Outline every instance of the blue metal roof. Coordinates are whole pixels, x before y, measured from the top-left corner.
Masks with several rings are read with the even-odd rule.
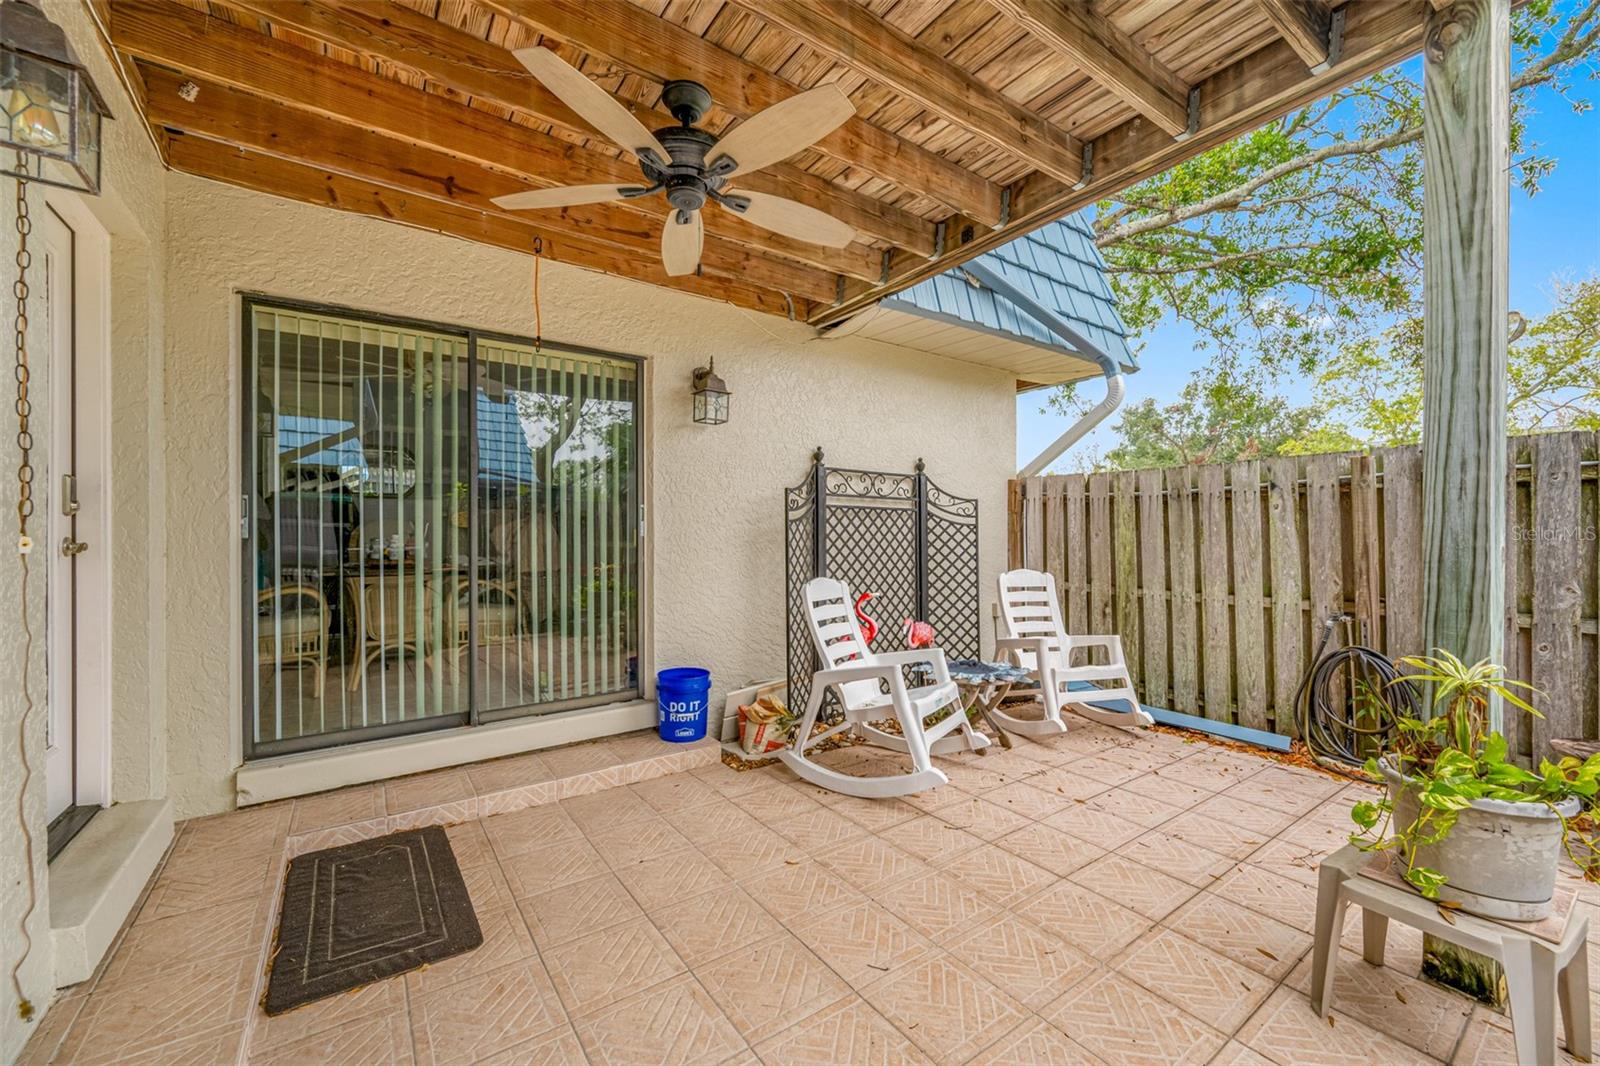
[[[1080,212],[1045,225],[977,259],[1056,312],[1126,369],[1138,369],[1127,341],[1127,330],[1120,317],[1089,222]],[[926,317],[943,318],[980,330],[1078,355],[1061,338],[998,294],[971,284],[959,266],[884,299],[883,306]]]

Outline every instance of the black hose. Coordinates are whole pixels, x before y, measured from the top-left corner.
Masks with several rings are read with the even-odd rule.
[[[1360,767],[1366,759],[1388,748],[1394,737],[1397,717],[1416,717],[1418,696],[1411,684],[1393,684],[1402,676],[1390,659],[1374,650],[1348,640],[1355,617],[1345,612],[1326,619],[1314,659],[1297,690],[1295,706],[1300,735],[1318,762],[1343,767]],[[1346,628],[1346,646],[1324,654],[1335,627],[1343,623]]]

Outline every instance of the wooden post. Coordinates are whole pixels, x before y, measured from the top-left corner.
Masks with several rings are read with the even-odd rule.
[[[1509,182],[1509,0],[1458,0],[1443,8],[1428,7],[1424,37],[1424,218],[1423,629],[1425,649],[1448,649],[1469,663],[1485,658],[1503,662],[1505,569],[1506,383]],[[1481,998],[1501,999],[1503,981],[1494,962],[1431,937],[1425,939],[1423,973]],[[1492,729],[1502,728],[1502,709],[1495,700],[1490,710]]]

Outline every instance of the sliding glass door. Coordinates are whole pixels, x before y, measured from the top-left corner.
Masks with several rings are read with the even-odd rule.
[[[245,342],[250,389],[245,441],[246,755],[260,756],[433,728],[630,698],[638,693],[638,365],[630,359],[543,347],[462,331],[352,316],[340,312],[247,300]]]

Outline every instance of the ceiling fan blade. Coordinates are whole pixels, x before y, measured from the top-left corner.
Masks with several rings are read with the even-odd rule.
[[[688,222],[679,222],[679,212],[675,211],[666,218],[662,238],[662,259],[667,275],[674,277],[694,274],[698,268],[702,251],[704,234],[702,217],[698,211],[690,213]]]
[[[581,205],[605,202],[624,198],[624,190],[639,188],[638,186],[600,184],[590,184],[529,190],[493,198],[492,202],[498,207],[509,210],[527,210]]]
[[[749,202],[743,210],[725,203],[738,216],[755,225],[794,239],[827,247],[844,248],[857,238],[854,228],[822,211],[786,198],[763,193],[730,190],[725,194],[736,204],[741,200]]]
[[[737,166],[724,174],[731,175],[757,170],[787,158],[812,145],[838,127],[855,114],[855,107],[841,89],[832,83],[816,87],[783,100],[746,119],[716,145],[707,161],[708,167],[715,170],[718,159],[727,157]]]
[[[668,155],[647,128],[641,123],[616,99],[580,71],[563,60],[552,50],[540,47],[517,49],[513,54],[545,86],[597,130],[620,146],[638,155],[648,151],[664,160]]]

